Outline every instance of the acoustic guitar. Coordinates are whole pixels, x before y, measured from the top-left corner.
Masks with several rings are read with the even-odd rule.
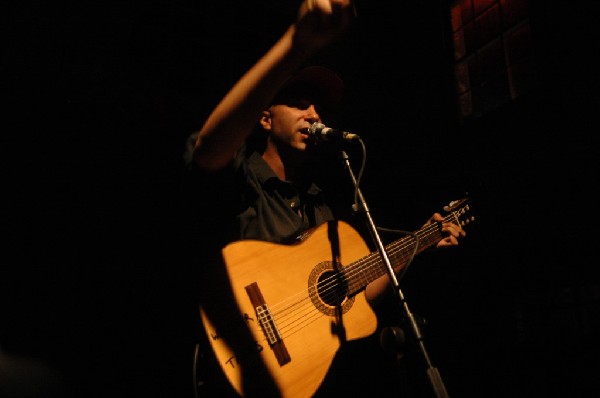
[[[240,359],[242,350],[253,350],[258,353],[283,397],[308,397],[314,394],[327,374],[334,356],[344,342],[369,336],[375,332],[377,325],[376,316],[363,294],[366,285],[387,273],[387,269],[378,252],[371,252],[359,233],[346,222],[336,221],[323,224],[306,233],[293,245],[284,245],[252,240],[237,241],[224,247],[222,254],[238,313],[218,315],[232,322],[224,327],[221,319],[218,327],[201,307],[200,314],[211,347],[218,363],[228,381],[241,397],[245,395],[242,378],[245,363]],[[436,244],[442,238],[441,223],[431,223],[414,232],[414,236],[409,235],[384,246],[395,271],[399,272],[413,256]],[[447,214],[444,220],[464,226],[474,219],[470,214],[466,198],[443,207]],[[244,346],[230,344],[240,328],[248,328],[253,340]]]

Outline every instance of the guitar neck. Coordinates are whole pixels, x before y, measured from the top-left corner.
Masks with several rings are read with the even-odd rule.
[[[386,252],[395,272],[399,272],[404,267],[414,254],[418,254],[436,244],[442,237],[440,223],[433,223],[427,225],[419,230],[414,232],[414,235],[408,235],[385,246]],[[387,268],[378,252],[374,252],[344,267],[343,271],[344,277],[348,285],[350,295],[354,295],[363,289],[371,282],[387,273]],[[448,221],[453,217],[449,216],[444,221]]]

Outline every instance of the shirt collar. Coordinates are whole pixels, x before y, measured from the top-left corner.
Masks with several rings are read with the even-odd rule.
[[[279,179],[279,178],[272,169],[262,157],[261,154],[255,151],[250,156],[248,160],[250,166],[254,171],[258,180],[263,187],[267,187],[271,184],[281,184],[293,188],[293,186],[290,182]],[[316,196],[322,191],[313,181],[306,191],[306,194]]]

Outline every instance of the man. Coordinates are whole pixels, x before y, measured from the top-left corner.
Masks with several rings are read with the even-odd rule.
[[[332,346],[345,345],[352,330],[351,314],[363,310],[350,310],[348,314],[337,313],[346,304],[332,303],[331,328],[316,328],[318,343],[296,349],[294,340],[284,338],[284,325],[276,320],[269,301],[275,294],[267,291],[271,284],[281,288],[269,273],[273,262],[282,262],[287,277],[295,272],[293,262],[305,253],[295,252],[274,261],[261,260],[261,254],[286,251],[276,246],[262,246],[254,241],[299,247],[308,239],[303,233],[325,225],[330,242],[324,244],[326,258],[314,261],[332,259],[335,267],[337,259],[353,257],[347,253],[353,250],[338,233],[345,232],[345,224],[338,225],[335,220],[345,220],[356,225],[357,220],[352,212],[353,190],[343,165],[329,165],[340,160],[330,154],[338,149],[316,141],[309,133],[310,127],[338,105],[342,95],[343,83],[337,75],[328,69],[316,66],[301,68],[312,55],[338,39],[357,16],[350,0],[307,0],[301,4],[296,20],[273,46],[235,84],[208,117],[191,146],[189,170],[190,203],[201,230],[209,234],[194,251],[202,261],[200,295],[203,325],[216,356],[216,361],[231,385],[245,396],[314,395],[331,361]],[[363,301],[375,306],[391,284],[385,274],[371,281],[349,303],[359,307]],[[460,226],[449,222],[436,212],[427,223],[439,223],[440,238],[435,247],[455,246],[465,233]],[[231,258],[247,263],[237,276],[238,268],[232,268]],[[368,335],[373,329],[370,319],[357,335]],[[225,253],[220,251],[231,243],[246,241],[246,246],[237,246]],[[253,301],[250,309],[240,309],[240,301]],[[302,366],[299,356],[310,358],[310,365]],[[239,288],[237,283],[244,278],[250,279]],[[318,344],[333,337],[333,344]],[[261,320],[260,310],[265,310],[265,318]],[[309,299],[308,310],[315,310]],[[282,285],[295,283],[281,280]],[[308,334],[302,338],[309,340],[313,337]]]

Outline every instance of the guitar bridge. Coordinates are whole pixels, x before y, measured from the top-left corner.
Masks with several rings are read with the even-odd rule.
[[[291,358],[289,354],[269,309],[256,282],[244,287],[256,312],[258,321],[277,359],[280,366],[282,366],[291,361]]]
[[[265,334],[269,343],[271,346],[282,339],[281,338],[280,334],[271,316],[267,305],[264,304],[255,308],[257,315],[259,323]]]

